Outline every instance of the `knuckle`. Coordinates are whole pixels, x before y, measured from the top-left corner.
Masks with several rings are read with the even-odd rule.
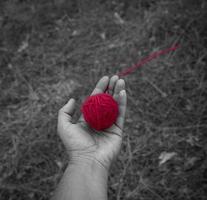
[[[121,84],[125,84],[125,83],[124,79],[119,79],[119,81]]]

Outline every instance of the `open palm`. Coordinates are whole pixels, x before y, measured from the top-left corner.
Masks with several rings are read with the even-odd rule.
[[[119,79],[116,75],[110,78],[105,76],[100,79],[97,84],[91,95],[95,95],[100,93],[104,93],[108,89],[108,93],[112,95],[114,99],[118,102],[119,108],[119,115],[115,123],[109,128],[102,131],[97,131],[91,128],[85,121],[82,115],[76,124],[71,123],[72,117],[74,113],[75,109],[75,99],[70,99],[67,104],[60,109],[58,119],[58,132],[63,142],[70,154],[72,160],[76,162],[81,160],[94,160],[96,161],[106,168],[109,168],[112,162],[117,155],[120,149],[122,141],[122,131],[124,122],[126,107],[126,100],[127,102],[125,87],[125,83],[123,79]]]

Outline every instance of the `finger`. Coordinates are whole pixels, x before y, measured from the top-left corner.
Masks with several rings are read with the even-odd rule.
[[[117,81],[118,81],[119,77],[117,75],[113,75],[115,76],[112,76],[109,82],[108,93],[111,95],[113,95],[115,86]]]
[[[103,76],[98,82],[95,87],[95,88],[91,94],[91,95],[95,95],[100,93],[104,93],[104,92],[108,86],[109,82],[109,77],[107,76]],[[81,122],[85,122],[83,115],[81,113],[81,115],[78,121]]]
[[[91,94],[91,95],[95,95],[101,93],[105,93],[103,92],[107,89],[109,82],[109,77],[108,76],[104,76],[97,82],[99,83],[97,83],[95,88]]]
[[[115,124],[122,130],[124,125],[125,115],[126,112],[127,98],[126,90],[121,90],[119,94],[118,100],[119,110],[119,115],[117,119]]]
[[[118,100],[120,91],[123,90],[125,90],[125,81],[123,79],[119,79],[116,83],[113,96],[115,100]]]
[[[72,117],[73,113],[74,115],[75,109],[75,100],[71,98],[59,111],[58,120],[61,123],[71,123]]]

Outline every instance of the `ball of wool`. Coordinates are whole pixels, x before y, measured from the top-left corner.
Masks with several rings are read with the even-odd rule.
[[[98,130],[98,131],[106,129],[112,126],[113,124],[116,120],[118,116],[118,105],[117,103],[111,95],[104,93],[100,93],[102,94],[93,95],[87,98],[83,104],[82,103],[81,111],[83,114],[85,120],[89,125],[91,127],[94,129]]]

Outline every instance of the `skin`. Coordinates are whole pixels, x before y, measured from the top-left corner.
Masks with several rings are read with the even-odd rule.
[[[114,99],[118,102],[119,108],[119,115],[116,122],[109,128],[103,131],[96,131],[90,128],[84,120],[82,115],[75,125],[71,122],[75,109],[75,99],[70,99],[66,105],[59,110],[58,123],[58,133],[68,152],[71,159],[67,168],[52,199],[53,200],[80,200],[78,199],[91,200],[96,199],[103,200],[107,200],[107,188],[108,172],[112,163],[119,153],[121,147],[124,122],[126,109],[127,99],[124,80],[115,75],[110,78],[107,75],[101,78],[96,85],[91,95],[102,93],[108,88],[108,93],[112,95]]]

